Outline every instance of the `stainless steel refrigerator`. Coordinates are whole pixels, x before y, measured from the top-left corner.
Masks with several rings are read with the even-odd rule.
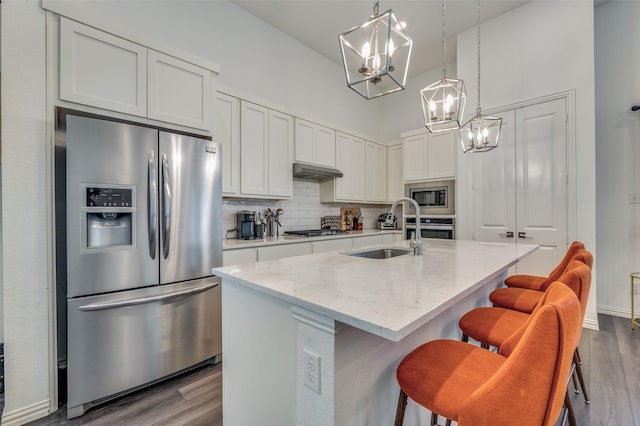
[[[69,114],[66,118],[66,186],[66,248],[67,418],[80,416],[90,407],[115,395],[138,388],[221,354],[220,278],[211,275],[211,269],[222,265],[222,228],[221,157],[219,144],[200,138],[167,132],[152,128]]]

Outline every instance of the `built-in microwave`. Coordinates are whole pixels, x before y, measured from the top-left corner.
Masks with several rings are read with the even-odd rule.
[[[451,215],[455,214],[455,180],[444,180],[442,181],[437,181],[409,184],[405,185],[405,195],[410,198],[414,199],[420,207],[420,215]],[[415,214],[415,209],[413,205],[409,205],[408,214]]]

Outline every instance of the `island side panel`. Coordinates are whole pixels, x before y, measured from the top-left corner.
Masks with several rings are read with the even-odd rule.
[[[252,425],[279,426],[295,424],[296,384],[296,325],[291,313],[291,305],[280,300],[255,291],[235,282],[231,279],[223,279],[222,289],[223,381],[223,416],[225,426],[241,426]]]
[[[442,338],[460,340],[461,332],[458,327],[458,319],[471,309],[480,306],[489,306],[488,294],[500,286],[506,275],[502,275],[495,280],[486,284],[398,342],[394,342],[347,325],[341,324],[337,329],[334,345],[335,355],[335,375],[334,379],[335,393],[335,424],[343,426],[366,426],[389,425],[394,423],[399,391],[396,376],[396,369],[402,358],[418,346],[428,341]],[[405,414],[404,425],[430,426],[430,412],[409,400]]]

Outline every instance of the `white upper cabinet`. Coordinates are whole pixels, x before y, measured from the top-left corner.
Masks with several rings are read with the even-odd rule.
[[[269,190],[268,194],[271,196],[287,198],[293,196],[293,182],[292,171],[294,140],[293,116],[270,110],[269,113],[269,135],[268,148]]]
[[[387,201],[394,202],[404,196],[403,175],[403,168],[402,143],[387,147]]]
[[[365,151],[365,201],[370,202],[385,202],[387,199],[387,150],[384,146],[371,142],[367,141]]]
[[[365,142],[364,140],[342,132],[336,132],[336,168],[343,172],[344,177],[332,179],[321,182],[320,189],[320,202],[351,201],[364,202],[365,198]]]
[[[455,140],[455,136],[454,132],[446,132],[429,134],[424,128],[418,131],[405,133],[402,135],[403,139],[403,174],[405,182],[410,182],[448,178],[455,178],[456,171]]]
[[[61,18],[60,27],[60,99],[72,102],[144,117],[147,115],[147,48],[69,20]]]
[[[268,195],[268,122],[269,114],[267,108],[247,102],[241,101],[241,192],[245,194],[254,195]]]
[[[221,93],[217,93],[215,101],[214,132],[213,137],[213,141],[221,143],[222,147],[222,190],[225,195],[237,195],[240,191],[240,102],[237,98]]]
[[[213,114],[211,114],[214,95],[212,72],[155,51],[148,50],[148,118],[200,129],[211,129]]]
[[[59,100],[119,113],[137,116],[185,127],[211,132],[214,114],[213,110],[216,72],[159,52],[138,44],[61,17],[60,22],[59,69]]]
[[[241,195],[272,198],[290,198],[293,194],[292,160],[293,144],[293,118],[289,115],[273,111],[265,107],[241,100],[241,133],[240,172],[241,176],[240,189]]]
[[[335,167],[335,132],[334,130],[308,121],[296,118],[295,121],[295,161],[331,167]]]

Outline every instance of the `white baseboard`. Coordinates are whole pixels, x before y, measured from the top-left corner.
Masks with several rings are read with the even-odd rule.
[[[597,312],[603,314],[626,318],[631,319],[631,313],[630,309],[622,309],[614,307],[598,305],[597,308]]]
[[[6,407],[2,414],[2,418],[0,422],[3,426],[17,426],[22,425],[40,418],[48,416],[50,413],[50,400],[48,399],[11,412],[6,412]]]
[[[585,319],[583,323],[583,327],[589,329],[597,331],[599,330],[599,325],[597,320]]]

